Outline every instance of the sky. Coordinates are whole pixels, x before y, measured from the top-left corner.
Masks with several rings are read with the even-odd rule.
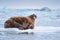
[[[4,7],[8,8],[17,9],[39,9],[43,7],[47,7],[52,9],[59,8],[60,8],[60,0],[0,0],[0,8],[4,8]]]

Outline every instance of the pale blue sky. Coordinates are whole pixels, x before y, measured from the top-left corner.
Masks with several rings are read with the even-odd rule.
[[[33,8],[37,9],[38,7],[38,9],[42,7],[47,7],[55,9],[56,8],[60,8],[60,0],[0,0],[0,8],[6,7],[9,8],[22,8],[20,9],[28,8],[32,8],[35,9]]]

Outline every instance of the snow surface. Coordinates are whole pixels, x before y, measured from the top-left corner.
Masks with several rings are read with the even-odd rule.
[[[15,33],[16,32],[18,33],[21,32],[19,33],[24,32],[28,32],[28,33],[32,32],[36,33],[43,32],[53,32],[60,31],[60,27],[51,27],[53,26],[48,27],[44,27],[40,26],[41,27],[36,27],[33,29],[21,30],[20,30],[17,28],[0,28],[0,32],[8,32]]]
[[[32,29],[24,30],[20,30],[16,28],[10,28],[4,29],[6,28],[0,28],[0,40],[60,40],[60,27],[51,27],[53,26],[49,27],[45,27],[39,26],[41,27],[35,27],[35,29],[31,30]]]

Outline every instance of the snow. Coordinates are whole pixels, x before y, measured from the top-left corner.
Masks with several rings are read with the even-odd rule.
[[[25,30],[20,30],[16,28],[6,28],[8,29],[4,28],[0,28],[0,39],[3,40],[9,40],[7,39],[12,40],[60,40],[60,27],[51,27],[53,26],[47,27],[49,26],[44,27],[40,26],[38,27],[36,26],[32,31],[31,29]]]
[[[16,28],[0,28],[0,32],[6,32],[13,33],[17,33],[28,32],[28,33],[32,32],[37,33],[44,32],[48,33],[46,32],[53,32],[60,31],[60,27],[51,27],[53,26],[47,27],[43,27],[41,26],[37,27],[37,25],[34,29],[30,29],[24,30],[20,30]]]

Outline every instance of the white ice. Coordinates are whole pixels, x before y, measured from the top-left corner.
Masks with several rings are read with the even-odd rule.
[[[44,33],[42,32],[46,33],[51,32],[55,32],[60,31],[60,27],[51,27],[53,26],[48,27],[44,26],[46,27],[40,26],[39,27],[35,27],[34,29],[22,30],[20,30],[16,28],[0,28],[0,34],[9,33],[19,33],[26,32],[31,33],[32,32],[37,33],[41,33],[39,32]]]

